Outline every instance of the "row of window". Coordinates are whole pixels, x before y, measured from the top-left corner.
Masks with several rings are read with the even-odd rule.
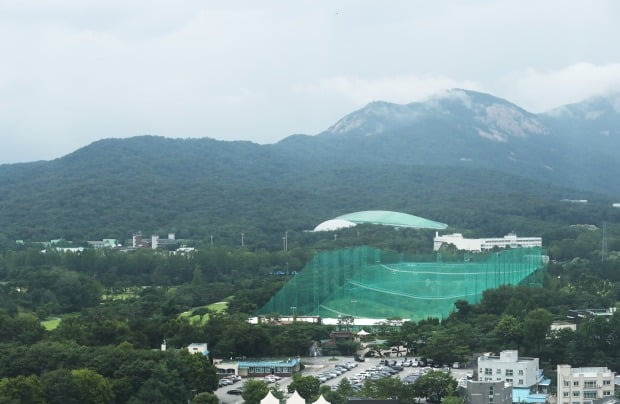
[[[491,368],[484,368],[484,374],[487,375],[492,375],[493,373],[493,369]],[[505,369],[505,376],[513,376],[513,369]],[[499,367],[495,373],[499,375],[501,375],[502,371]],[[523,375],[524,373],[523,369],[519,369],[518,371],[518,375]],[[481,367],[480,371],[481,375],[483,373],[483,369]]]
[[[505,381],[510,383],[514,383],[514,382],[513,378],[506,378]],[[486,377],[485,376],[484,381],[493,381],[493,378],[491,377]],[[524,380],[522,379],[518,379],[518,385],[522,385],[524,384]],[[497,378],[496,381],[501,381],[504,379],[500,378]]]
[[[595,390],[586,390],[584,391],[583,392],[583,397],[587,399],[597,398],[597,391]],[[581,393],[580,391],[573,391],[572,394],[573,397],[580,397]],[[609,390],[604,390],[603,392],[603,396],[611,396],[611,391]],[[569,397],[569,392],[565,391],[564,393],[563,391],[563,397]]]
[[[288,367],[249,367],[248,369],[248,373],[264,374],[269,373],[292,373],[292,368]]]
[[[596,381],[584,381],[584,387],[587,388],[596,388]],[[565,380],[563,383],[564,387],[569,387],[570,385],[570,381]],[[603,380],[603,385],[611,385],[611,380]],[[577,380],[572,382],[574,387],[579,387],[579,381]]]

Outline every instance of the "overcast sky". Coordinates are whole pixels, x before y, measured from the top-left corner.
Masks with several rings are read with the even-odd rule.
[[[388,1],[313,1],[53,0],[0,0],[0,164],[57,158],[101,138],[155,134],[170,137],[207,137],[272,143],[294,133],[317,134],[348,113],[375,99],[403,103],[421,100],[442,89],[458,87],[488,92],[516,103],[532,112],[540,112],[619,87],[620,83],[620,2],[616,1]]]

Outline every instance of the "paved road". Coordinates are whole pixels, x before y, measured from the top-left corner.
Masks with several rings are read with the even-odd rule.
[[[353,361],[352,357],[335,357],[336,360],[332,360],[332,357],[318,357],[314,358],[303,358],[302,363],[305,367],[302,372],[303,376],[316,375],[334,367],[335,365]],[[356,362],[358,366],[324,383],[326,385],[335,386],[345,377],[350,377],[369,368],[379,365],[380,358],[366,358],[366,362]],[[246,378],[232,385],[222,387],[217,390],[216,394],[223,404],[239,404],[243,403],[242,396],[230,395],[225,392],[234,388],[241,388],[248,379]],[[421,374],[424,370],[423,368],[413,367],[405,367],[403,371],[398,373],[395,377],[403,378],[411,374]],[[472,369],[451,369],[450,371],[455,379],[464,378],[468,375],[472,375]],[[286,387],[292,382],[292,378],[288,377],[282,379],[276,384],[279,389],[285,392],[287,391]],[[400,363],[400,358],[396,360]],[[274,384],[269,385],[274,387]]]

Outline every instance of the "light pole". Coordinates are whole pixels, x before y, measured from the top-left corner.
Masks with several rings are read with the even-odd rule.
[[[244,233],[241,233],[241,246],[244,247]]]

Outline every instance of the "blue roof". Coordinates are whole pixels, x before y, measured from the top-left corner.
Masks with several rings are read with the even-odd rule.
[[[547,400],[547,394],[535,394],[530,392],[529,388],[513,388],[513,403],[545,403]]]
[[[551,379],[545,378],[541,378],[543,379],[539,380],[539,385],[548,386],[551,384]]]
[[[292,367],[296,365],[300,362],[300,358],[292,358],[294,359],[282,360],[271,360],[259,361],[261,360],[255,361],[239,361],[239,368],[256,367]]]

